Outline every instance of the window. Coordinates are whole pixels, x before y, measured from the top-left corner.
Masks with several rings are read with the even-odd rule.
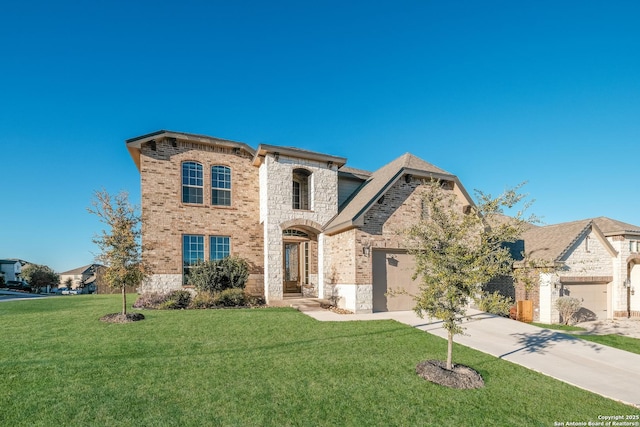
[[[309,237],[308,233],[295,229],[287,229],[283,230],[283,237],[294,237],[309,238]]]
[[[194,162],[186,162],[182,164],[182,202],[184,203],[203,204],[203,170],[202,165]]]
[[[183,281],[186,285],[190,269],[199,263],[204,261],[204,236],[198,235],[183,235]]]
[[[212,191],[212,205],[223,206],[231,206],[231,171],[228,167],[216,165],[212,167],[211,173]]]
[[[224,236],[210,236],[210,260],[219,260],[228,257],[230,254],[230,237]]]
[[[629,244],[629,248],[630,252],[638,252],[639,246],[640,246],[638,241],[630,241]]]
[[[293,169],[293,190],[292,205],[293,209],[310,210],[309,195],[309,184],[310,172],[304,169]]]

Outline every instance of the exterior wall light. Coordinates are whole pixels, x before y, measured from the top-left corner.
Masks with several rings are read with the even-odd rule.
[[[365,257],[369,257],[371,252],[371,244],[370,242],[367,242],[363,243],[363,254]]]

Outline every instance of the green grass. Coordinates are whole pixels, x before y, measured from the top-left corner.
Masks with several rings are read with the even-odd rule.
[[[98,318],[119,308],[119,296],[92,295],[0,303],[0,425],[5,426],[107,426],[201,426],[212,425],[271,426],[424,426],[545,425],[567,421],[596,421],[601,414],[638,414],[638,410],[552,379],[519,366],[456,344],[453,361],[471,366],[483,375],[487,387],[476,390],[452,390],[428,382],[415,375],[415,365],[425,359],[443,359],[447,341],[393,321],[345,322],[318,322],[292,309],[258,309],[175,311],[145,311],[146,320],[129,324],[104,324]]]
[[[587,331],[584,328],[570,325],[558,324],[545,324],[532,322],[531,325],[536,326],[542,328],[554,330],[558,330],[570,332],[575,331]]]
[[[571,332],[583,332],[587,330],[585,328],[567,325],[532,323],[532,325],[548,329],[562,330],[578,338],[630,352],[640,354],[640,339],[618,335],[618,334],[597,335],[585,334],[574,334]]]
[[[600,344],[616,348],[630,352],[640,354],[640,339],[613,334],[607,335],[573,335],[579,338]]]

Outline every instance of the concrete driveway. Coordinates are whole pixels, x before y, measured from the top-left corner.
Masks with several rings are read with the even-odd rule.
[[[464,322],[465,334],[455,336],[455,342],[515,363],[565,382],[615,400],[640,408],[640,355],[585,341],[560,332],[536,327],[528,324],[473,310],[468,310],[469,320]],[[447,334],[438,320],[421,319],[412,311],[393,312],[366,314],[337,314],[327,310],[303,311],[307,315],[322,321],[339,321],[392,319],[446,339]]]

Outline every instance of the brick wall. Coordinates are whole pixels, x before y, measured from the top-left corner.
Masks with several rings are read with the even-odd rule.
[[[155,143],[155,151],[149,143],[142,146],[140,164],[143,228],[144,259],[150,266],[154,274],[145,285],[145,289],[167,290],[182,287],[182,235],[187,234],[205,235],[205,259],[209,254],[209,235],[231,236],[231,253],[247,259],[252,269],[247,288],[254,293],[262,293],[263,275],[263,247],[262,230],[259,223],[258,169],[251,164],[251,155],[245,151],[221,146],[214,146],[178,140],[175,147],[165,139]],[[195,161],[203,165],[204,201],[202,205],[182,204],[182,163],[186,161]],[[211,169],[212,165],[223,165],[231,168],[231,180],[232,202],[230,207],[211,206]]]
[[[372,310],[372,287],[373,283],[372,254],[373,248],[406,249],[402,232],[422,218],[423,206],[422,199],[424,188],[421,180],[413,179],[408,182],[401,178],[389,188],[382,198],[375,202],[364,216],[364,223],[362,228],[349,230],[329,237],[327,245],[330,262],[327,265],[326,276],[328,280],[341,294],[349,309],[359,312],[366,312]],[[369,247],[369,256],[365,252],[364,247]],[[460,201],[460,207],[464,202]]]

